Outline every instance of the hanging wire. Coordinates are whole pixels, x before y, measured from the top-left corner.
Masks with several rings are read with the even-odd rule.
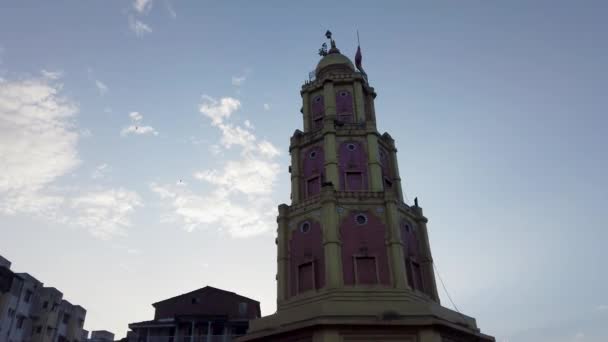
[[[432,262],[433,266],[437,275],[448,298],[455,309],[458,313],[462,315],[458,308],[452,299],[449,293],[439,272],[435,262]]]

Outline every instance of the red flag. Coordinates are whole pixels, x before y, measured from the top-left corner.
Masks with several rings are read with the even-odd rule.
[[[361,64],[362,60],[362,56],[360,46],[358,46],[355,58],[355,64],[357,68],[357,69],[361,70],[362,68]]]

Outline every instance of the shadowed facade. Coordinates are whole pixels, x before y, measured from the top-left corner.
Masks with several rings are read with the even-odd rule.
[[[474,319],[441,306],[434,275],[432,258],[426,224],[427,220],[417,202],[412,207],[404,202],[394,141],[388,133],[381,134],[377,131],[374,101],[376,95],[360,65],[360,49],[357,54],[357,71],[351,61],[341,54],[328,31],[331,47],[319,50],[322,57],[315,70],[315,79],[305,82],[301,89],[303,122],[303,131],[297,129],[290,140],[291,205],[279,205],[277,248],[277,310],[275,314],[251,321],[248,333],[238,341],[294,342],[365,341],[373,342],[400,341],[441,342],[495,341],[493,337],[481,334]]]

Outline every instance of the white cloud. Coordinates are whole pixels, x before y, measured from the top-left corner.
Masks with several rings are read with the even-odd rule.
[[[131,120],[131,125],[124,127],[121,131],[121,135],[124,136],[131,134],[140,135],[154,135],[156,136],[160,134],[156,131],[153,127],[149,126],[145,126],[140,124],[143,119],[143,115],[138,112],[130,112],[129,116]]]
[[[143,119],[143,115],[138,112],[130,112],[129,115],[130,119],[135,122],[139,122]]]
[[[230,118],[231,114],[237,110],[241,107],[240,101],[234,98],[228,97],[221,98],[219,101],[207,95],[202,96],[203,101],[199,107],[199,111],[204,115],[208,117],[212,120],[212,124],[217,126],[222,123],[225,119]]]
[[[232,79],[232,85],[235,86],[239,87],[240,86],[246,81],[246,76],[242,76],[238,77],[237,76],[233,76]]]
[[[94,236],[105,240],[117,236],[122,236],[126,235],[126,229],[132,225],[130,216],[136,207],[142,206],[141,199],[137,193],[120,188],[114,189],[94,191],[85,194],[72,199],[71,206],[76,212],[72,220],[73,224],[86,228]]]
[[[202,170],[194,173],[193,177],[211,185],[211,190],[202,194],[197,194],[190,190],[171,185],[152,184],[151,188],[169,208],[169,220],[181,222],[188,231],[209,226],[228,231],[230,235],[237,237],[249,236],[274,229],[276,211],[272,193],[281,167],[275,160],[280,153],[269,141],[257,139],[250,121],[245,121],[245,125],[241,126],[230,121],[232,113],[240,108],[240,103],[237,99],[225,98],[217,100],[205,95],[199,108],[201,113],[211,120],[212,125],[217,127],[221,136],[219,144],[211,145],[211,152],[216,155],[221,154],[222,148],[238,147],[242,150],[237,159],[226,160],[220,168]]]
[[[256,195],[263,195],[270,194],[279,171],[279,164],[264,159],[248,156],[243,159],[237,160],[233,160],[226,162],[222,170],[206,170],[195,173],[194,178],[206,181],[221,188],[222,192],[229,194],[238,193],[251,196]]]
[[[172,18],[175,19],[177,16],[176,12],[173,7],[170,1],[171,0],[167,0],[165,1],[167,10]]]
[[[131,125],[127,127],[126,127],[121,131],[121,135],[124,136],[131,134],[140,135],[153,135],[157,136],[159,134],[154,128],[150,126],[145,126]]]
[[[60,71],[48,71],[42,68],[41,73],[43,76],[44,77],[50,80],[56,80],[62,77],[63,73]]]
[[[129,18],[129,28],[139,37],[141,37],[148,33],[151,33],[152,31],[151,27],[139,20],[131,16]]]
[[[158,194],[168,205],[172,212],[164,219],[170,222],[180,222],[187,231],[209,227],[213,227],[223,231],[227,231],[232,237],[247,237],[274,229],[276,220],[274,206],[266,201],[254,201],[241,203],[227,199],[225,195],[218,191],[202,195],[197,195],[187,188],[168,185],[160,185],[154,183],[150,185],[152,191]]]
[[[47,77],[13,81],[0,81],[0,212],[12,214],[21,212],[38,213],[50,211],[62,203],[62,198],[45,192],[47,186],[76,168],[80,163],[77,151],[77,143],[79,135],[74,126],[72,120],[78,109],[76,105],[60,95],[61,85]]]
[[[264,110],[266,111],[270,110],[271,106],[269,105],[271,104],[265,103],[263,105]]]
[[[101,96],[105,95],[108,91],[108,89],[107,85],[102,82],[98,80],[95,80],[95,84],[97,88],[99,93]]]
[[[138,195],[122,188],[115,190],[100,190],[84,193],[70,193],[68,188],[62,188],[56,184],[58,179],[73,171],[80,163],[77,151],[78,137],[87,133],[79,133],[72,121],[78,109],[72,102],[60,95],[61,85],[56,83],[56,78],[46,75],[41,78],[0,82],[0,213],[5,215],[26,214],[44,218],[45,220],[87,228],[94,236],[106,239],[118,234],[124,234],[126,227],[130,226],[129,216],[135,207],[141,205]],[[108,169],[107,164],[101,164],[96,169],[99,174]]]
[[[110,171],[108,164],[104,163],[97,166],[92,173],[91,176],[92,179],[101,179],[105,177],[106,173]]]
[[[220,155],[222,152],[222,150],[220,146],[216,144],[212,144],[214,145],[209,146],[209,151],[214,155]]]
[[[280,152],[274,145],[269,142],[265,140],[261,141],[263,142],[258,143],[257,147],[258,147],[259,152],[263,155],[269,158],[273,158],[279,156]]]
[[[152,5],[152,1],[150,0],[135,0],[133,4],[133,8],[139,13],[141,14],[148,11],[151,7]]]

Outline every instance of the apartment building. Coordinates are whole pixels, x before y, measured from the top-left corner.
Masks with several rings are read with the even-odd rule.
[[[87,311],[81,306],[72,304],[63,298],[63,293],[52,287],[44,287],[42,282],[27,273],[14,273],[10,268],[11,262],[0,256],[0,342],[81,342],[84,323]]]

